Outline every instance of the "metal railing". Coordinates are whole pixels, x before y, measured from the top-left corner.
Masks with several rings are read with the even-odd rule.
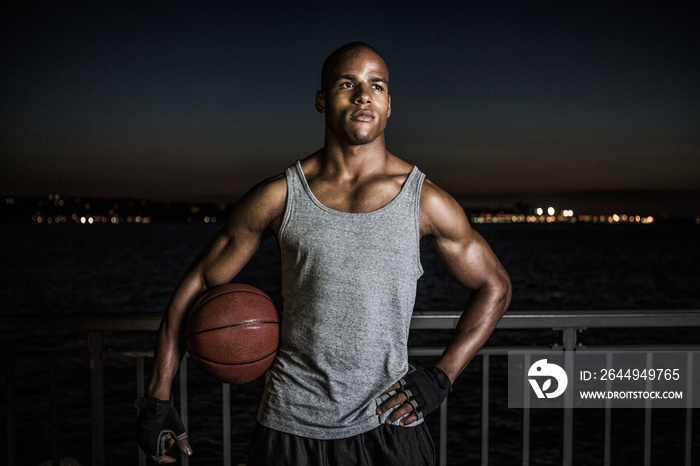
[[[34,316],[0,316],[0,336],[4,332],[73,332],[86,334],[86,348],[77,352],[61,353],[40,351],[4,355],[8,365],[6,394],[7,406],[7,465],[17,465],[15,404],[17,398],[13,359],[49,359],[51,363],[51,419],[53,464],[58,464],[58,445],[56,432],[61,428],[56,406],[58,402],[56,375],[56,360],[65,357],[83,357],[89,359],[92,453],[92,465],[99,466],[105,465],[104,359],[113,358],[131,358],[136,362],[136,395],[143,394],[145,386],[144,360],[153,356],[152,351],[114,351],[104,347],[104,334],[115,332],[156,332],[160,322],[160,314],[111,314],[107,315],[51,315],[38,319]],[[573,351],[578,347],[577,334],[582,329],[650,328],[671,327],[700,327],[700,310],[614,311],[510,311],[501,320],[497,329],[524,330],[547,329],[559,331],[562,339],[553,345],[562,351]],[[514,346],[500,347],[487,346],[478,353],[482,359],[481,430],[481,465],[489,464],[490,372],[492,356],[503,356],[514,350],[523,349]],[[460,317],[460,312],[427,312],[415,311],[410,328],[417,330],[442,330],[454,329]],[[222,383],[223,466],[231,465],[231,451],[230,386]],[[566,466],[573,463],[573,408],[563,408],[562,451],[562,464]],[[448,401],[440,407],[438,451],[439,465],[447,464]],[[183,422],[187,425],[188,418],[187,365],[182,364],[179,374],[179,406]],[[523,411],[521,464],[530,465],[530,412],[526,407]],[[691,465],[692,409],[686,409],[684,464]],[[645,426],[644,465],[651,463],[651,409],[646,409]],[[410,347],[410,356],[438,356],[442,351],[441,347]],[[606,413],[603,464],[610,464],[610,431],[609,412]],[[679,348],[671,344],[643,345],[647,351]],[[689,351],[699,351],[700,346],[693,345],[682,348]],[[140,453],[139,464],[145,464],[145,457]],[[182,456],[182,464],[187,466],[189,458]],[[633,348],[621,344],[618,349]]]

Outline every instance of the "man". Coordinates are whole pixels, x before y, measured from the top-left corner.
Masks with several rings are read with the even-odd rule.
[[[201,294],[212,287],[230,282],[257,250],[267,230],[275,233],[282,254],[282,313],[281,346],[265,387],[251,449],[250,464],[433,464],[435,457],[433,443],[421,419],[444,400],[456,379],[486,341],[510,303],[510,278],[482,237],[472,229],[462,209],[452,197],[424,177],[418,169],[386,150],[384,132],[391,110],[388,70],[380,54],[364,43],[350,43],[333,52],[323,65],[321,89],[316,94],[316,109],[325,115],[325,146],[279,175],[255,186],[239,201],[224,229],[210,243],[186,273],[166,309],[158,335],[154,371],[139,419],[139,441],[160,464],[175,460],[163,454],[176,442],[185,455],[193,453],[170,398],[171,384],[185,350],[180,335],[188,309]],[[449,345],[433,369],[416,368],[408,365],[406,345],[417,280],[422,273],[419,257],[419,239],[427,235],[450,273],[472,292]]]

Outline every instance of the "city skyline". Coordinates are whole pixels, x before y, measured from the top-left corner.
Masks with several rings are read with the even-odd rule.
[[[323,145],[323,117],[312,108],[322,61],[332,50],[349,41],[362,40],[378,48],[389,65],[393,113],[387,128],[387,147],[393,152],[420,167],[428,177],[455,195],[488,204],[522,202],[603,202],[700,213],[700,97],[696,24],[699,18],[691,7],[640,2],[632,8],[615,5],[504,2],[478,3],[449,2],[426,11],[423,3],[403,2],[402,6],[358,4],[350,11],[318,2],[302,10],[291,4],[273,8],[263,5],[223,6],[179,5],[177,9],[160,2],[129,2],[93,5],[38,3],[22,5],[8,15],[3,33],[2,115],[0,189],[2,195],[48,194],[180,200],[235,199],[261,179],[275,175]]]
[[[0,223],[70,224],[74,223],[88,225],[133,223],[138,224],[183,222],[190,223],[220,223],[226,221],[236,201],[202,201],[159,201],[131,198],[74,197],[53,193],[45,196],[6,197],[0,200]],[[595,202],[588,208],[583,204],[567,201],[558,204],[545,201],[531,203],[517,202],[509,206],[490,197],[489,202],[475,203],[471,197],[457,198],[471,222],[475,224],[492,223],[582,223],[623,224],[682,223],[700,224],[700,214],[688,214],[685,208],[675,212],[651,209],[647,206],[636,208],[630,203],[626,208],[616,209],[606,208]],[[664,205],[665,201],[661,200],[659,205]]]

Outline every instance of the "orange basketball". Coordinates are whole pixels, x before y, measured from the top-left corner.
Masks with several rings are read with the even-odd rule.
[[[211,289],[196,302],[187,318],[185,336],[186,347],[192,360],[203,372],[223,382],[234,384],[247,383],[263,375],[273,362],[279,346],[279,314],[271,298],[258,288],[244,284],[228,284]]]

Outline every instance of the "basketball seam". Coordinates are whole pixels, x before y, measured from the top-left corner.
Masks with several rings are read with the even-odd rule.
[[[227,294],[238,293],[250,293],[255,294],[264,298],[272,302],[272,299],[268,296],[264,294],[257,292],[249,290],[230,290],[207,299],[206,301],[202,302],[199,306],[200,308],[205,304],[216,298],[223,296]]]
[[[238,293],[250,293],[255,294],[264,298],[274,304],[271,298],[265,294],[251,290],[231,290],[217,295],[210,298],[200,303],[194,303],[198,306],[191,311],[188,317],[188,321],[190,319],[204,307],[204,305],[216,298],[223,296],[227,294]]]
[[[253,322],[247,322],[227,325],[199,331],[189,334],[184,338],[190,338],[190,337],[209,332],[223,329],[244,326],[262,324],[274,324],[279,325],[279,322],[275,321],[255,321]]]
[[[255,360],[237,363],[226,363],[215,361],[208,359],[197,353],[189,351],[190,355],[193,355],[200,359],[209,363],[228,366],[246,365],[258,362],[268,358],[276,353],[277,353],[277,349],[269,354],[261,358]]]

